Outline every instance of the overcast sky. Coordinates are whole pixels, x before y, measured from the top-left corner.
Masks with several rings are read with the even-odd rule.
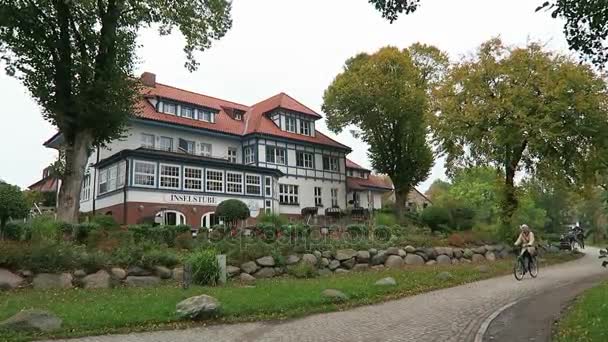
[[[342,69],[346,59],[360,52],[374,52],[384,46],[390,45],[402,48],[417,42],[432,44],[445,51],[455,60],[473,52],[484,40],[500,35],[507,44],[522,45],[531,40],[539,40],[546,43],[548,48],[568,53],[560,21],[552,19],[548,13],[535,13],[535,8],[544,0],[424,0],[421,9],[413,15],[403,16],[392,25],[384,20],[366,0],[233,0],[233,28],[208,51],[198,54],[200,69],[190,74],[183,66],[182,41],[178,35],[159,38],[155,31],[149,30],[142,32],[137,75],[144,71],[156,73],[159,82],[249,105],[283,91],[320,113],[323,92]],[[55,159],[57,153],[43,147],[42,143],[54,134],[55,129],[43,119],[37,106],[20,82],[0,72],[0,83],[3,117],[0,126],[0,178],[24,188],[40,179],[43,168]],[[328,132],[324,120],[318,120],[318,128],[354,149],[349,158],[369,168],[367,146],[353,138],[347,130],[337,136]],[[430,177],[418,187],[424,191],[434,179],[445,177],[442,160],[438,159]]]

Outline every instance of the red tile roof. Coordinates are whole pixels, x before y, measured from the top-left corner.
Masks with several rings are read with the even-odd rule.
[[[170,123],[205,129],[242,136],[250,134],[260,134],[303,141],[350,150],[348,146],[341,144],[315,129],[315,136],[306,136],[281,130],[266,114],[275,109],[280,108],[298,112],[318,119],[323,117],[285,93],[281,93],[260,102],[250,107],[241,104],[212,97],[158,83],[153,87],[144,87],[144,98],[151,98],[158,97],[183,102],[214,109],[218,111],[215,123],[211,123],[157,112],[147,99],[142,99],[137,116],[144,119]],[[245,111],[243,120],[236,120],[225,112],[227,107]]]
[[[370,170],[363,167],[358,164],[347,158],[346,161],[346,168],[354,169],[358,169],[367,171],[371,171]]]
[[[368,179],[359,178],[353,177],[347,177],[347,189],[352,190],[358,190],[377,189],[384,190],[388,191],[393,190],[393,186],[392,182],[389,177],[379,175],[375,175],[371,174]]]
[[[28,188],[33,191],[44,192],[54,192],[58,190],[58,179],[54,177],[47,177],[29,186]]]

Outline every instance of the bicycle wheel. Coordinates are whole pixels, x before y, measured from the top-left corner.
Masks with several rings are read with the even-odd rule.
[[[535,257],[529,264],[529,268],[530,274],[532,277],[532,278],[536,278],[538,275],[539,270],[538,261]]]
[[[525,274],[524,267],[523,263],[520,258],[517,258],[514,265],[514,269],[513,274],[514,272],[514,277],[519,281],[521,281],[524,277]]]

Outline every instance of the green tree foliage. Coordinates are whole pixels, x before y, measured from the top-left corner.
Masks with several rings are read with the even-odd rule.
[[[608,197],[608,192],[600,187],[590,186],[582,190],[580,194],[580,199],[577,203],[576,209],[577,215],[582,226],[593,239],[596,242],[605,242],[608,238],[608,233],[607,229],[608,221],[608,207],[607,203]]]
[[[608,2],[603,0],[551,0],[540,4],[536,11],[548,10],[554,18],[560,18],[565,20],[564,33],[571,49],[579,52],[585,58],[602,68],[608,61],[608,47],[607,43],[608,33]],[[369,0],[382,15],[392,23],[402,13],[407,15],[416,11],[420,6],[420,0]]]
[[[221,218],[225,221],[228,226],[234,227],[238,221],[246,219],[250,217],[250,211],[246,204],[239,200],[235,199],[230,199],[222,202],[216,207],[215,215]]]
[[[576,221],[576,204],[578,201],[578,196],[565,186],[558,184],[552,184],[536,179],[532,179],[526,181],[522,186],[537,206],[546,212],[546,221],[543,228],[545,232],[552,233],[560,233],[566,225],[571,224]]]
[[[27,200],[19,187],[7,183],[0,180],[0,239],[3,235],[3,230],[9,218],[18,219],[27,216],[29,208]]]
[[[210,47],[212,41],[221,38],[231,26],[230,2],[226,0],[163,1],[157,0],[89,0],[67,1],[27,0],[0,0],[0,53],[8,74],[19,78],[42,108],[44,117],[58,128],[63,137],[65,166],[59,200],[58,215],[61,220],[76,223],[78,218],[80,190],[89,151],[93,146],[102,145],[120,136],[130,115],[137,111],[136,102],[139,96],[138,81],[133,77],[137,34],[140,28],[153,25],[158,27],[161,35],[169,34],[175,28],[180,30],[185,40],[186,67],[192,71],[197,65],[193,53]]]
[[[436,179],[430,186],[425,195],[432,201],[439,201],[448,191],[451,185],[450,183],[439,179]]]
[[[456,171],[452,183],[447,193],[447,198],[460,201],[466,207],[472,209],[475,213],[476,220],[485,223],[492,223],[498,215],[502,193],[501,175],[499,171],[494,168],[488,167],[474,167]]]
[[[499,39],[494,39],[483,44],[474,57],[464,60],[452,68],[442,88],[437,92],[439,113],[434,119],[434,133],[441,152],[447,154],[447,170],[452,172],[466,166],[487,165],[500,169],[504,176],[504,193],[501,216],[504,224],[508,226],[517,207],[517,201],[514,183],[516,172],[522,169],[542,179],[563,180],[570,184],[580,181],[587,172],[588,163],[602,147],[608,129],[606,111],[606,87],[604,81],[589,68],[564,57],[544,51],[540,45],[533,43],[524,48],[511,48],[504,46]]]
[[[327,114],[328,126],[333,132],[338,133],[351,124],[359,128],[355,135],[370,145],[369,155],[373,168],[378,172],[389,175],[395,185],[398,208],[402,207],[410,190],[417,184],[426,179],[433,164],[433,153],[427,141],[428,126],[426,118],[430,110],[430,92],[441,79],[448,62],[446,55],[437,49],[426,45],[415,44],[407,49],[402,50],[392,47],[383,48],[374,54],[360,54],[346,61],[344,71],[337,76],[325,92],[323,110]]]

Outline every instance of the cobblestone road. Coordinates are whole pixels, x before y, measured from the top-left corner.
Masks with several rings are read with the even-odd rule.
[[[215,326],[177,331],[166,331],[120,335],[113,335],[70,340],[70,342],[111,342],[126,341],[130,342],[199,341],[414,341],[472,341],[483,321],[497,309],[515,300],[549,289],[558,287],[591,276],[596,276],[602,273],[608,274],[600,265],[597,258],[597,249],[587,248],[585,257],[576,261],[547,268],[542,268],[539,277],[518,282],[511,276],[500,277],[375,305],[356,308],[348,311],[314,315],[296,320],[276,322],[262,322]]]

